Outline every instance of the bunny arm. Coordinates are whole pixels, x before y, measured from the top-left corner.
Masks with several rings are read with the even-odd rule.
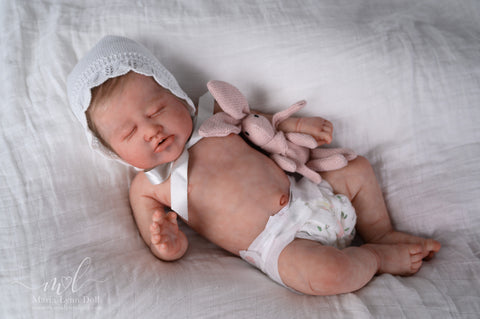
[[[348,161],[355,159],[357,156],[355,152],[349,149],[345,148],[334,148],[332,149],[318,148],[310,151],[310,160],[305,164],[310,168],[316,171],[329,171],[339,169],[345,167],[348,163]]]
[[[271,154],[270,156],[275,162],[279,167],[288,172],[294,172],[297,170],[297,166],[294,160],[291,159],[285,156],[278,154]]]
[[[311,181],[316,184],[319,184],[322,180],[322,178],[320,174],[313,170],[308,167],[309,166],[303,165],[299,165],[301,166],[297,166],[297,168],[296,172],[302,175],[307,178]]]
[[[305,147],[310,149],[314,149],[318,147],[318,143],[313,136],[312,136],[308,134],[293,132],[287,132],[289,133],[285,133],[286,138],[291,142],[297,145]]]
[[[269,156],[276,162],[279,167],[288,172],[292,173],[296,172],[304,176],[316,184],[319,184],[322,180],[321,175],[316,172],[303,164],[299,165],[293,160],[287,157],[277,154],[273,154]]]

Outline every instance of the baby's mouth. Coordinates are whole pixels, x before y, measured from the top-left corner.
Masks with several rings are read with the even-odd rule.
[[[174,138],[173,134],[162,139],[157,145],[157,146],[154,151],[156,153],[160,152],[164,150],[168,147],[173,143]]]

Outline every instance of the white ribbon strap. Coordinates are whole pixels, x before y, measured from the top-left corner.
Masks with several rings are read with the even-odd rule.
[[[174,211],[182,218],[186,221],[188,221],[188,162],[189,156],[188,149],[185,149],[181,155],[174,163],[170,181],[171,193],[171,209]]]
[[[159,165],[149,170],[145,170],[144,172],[151,184],[155,185],[163,183],[163,182],[169,178],[173,167],[174,162],[171,162],[160,165]]]

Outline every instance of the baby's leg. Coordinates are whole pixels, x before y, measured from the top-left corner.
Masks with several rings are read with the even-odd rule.
[[[330,295],[350,292],[360,289],[370,281],[376,273],[388,273],[398,275],[409,275],[417,272],[422,263],[423,254],[421,244],[406,244],[384,245],[369,244],[358,247],[350,247],[340,250],[330,246],[325,246],[313,241],[302,239],[296,239],[281,252],[278,263],[279,275],[287,286],[303,293],[315,295]]]
[[[384,200],[382,193],[373,170],[369,162],[363,157],[359,156],[354,160],[350,162],[348,166],[336,171],[323,172],[322,175],[332,186],[335,192],[346,195],[351,201],[357,213],[357,222],[356,229],[365,242],[369,243],[386,244],[418,244],[422,245],[424,257],[432,257],[434,253],[440,249],[440,243],[432,239],[427,239],[396,231],[393,229]]]

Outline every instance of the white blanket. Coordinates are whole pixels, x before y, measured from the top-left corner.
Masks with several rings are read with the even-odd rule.
[[[331,1],[308,0],[290,1],[214,1],[93,0],[67,1],[0,1],[0,243],[0,318],[410,318],[478,318],[480,310],[480,6],[479,0]],[[135,172],[90,152],[81,128],[68,108],[65,85],[66,77],[78,59],[105,34],[126,35],[150,48],[177,78],[183,88],[195,101],[206,90],[205,83],[211,79],[225,80],[239,87],[254,108],[269,112],[280,110],[303,98],[309,102],[301,114],[322,116],[334,122],[334,146],[351,147],[371,161],[382,187],[394,225],[398,230],[435,238],[444,245],[437,256],[412,277],[376,276],[365,288],[353,293],[328,297],[299,296],[278,285],[250,265],[211,244],[183,225],[191,244],[185,258],[172,264],[155,259],[138,235],[128,202],[128,185]]]

